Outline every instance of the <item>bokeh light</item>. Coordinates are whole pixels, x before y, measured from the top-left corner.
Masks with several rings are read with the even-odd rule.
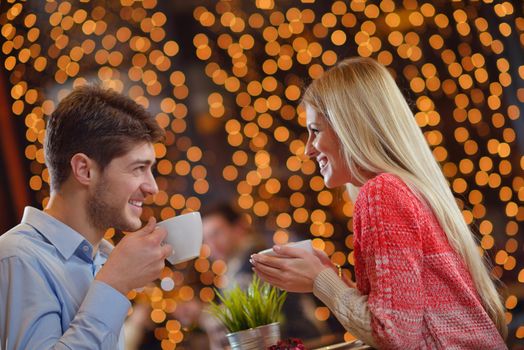
[[[524,188],[523,124],[524,90],[524,20],[521,6],[511,2],[432,3],[414,0],[399,2],[384,0],[373,3],[359,0],[324,2],[318,1],[284,2],[261,0],[251,3],[222,0],[181,6],[192,15],[156,0],[69,3],[49,0],[39,6],[9,0],[2,3],[0,22],[2,64],[7,78],[11,117],[25,128],[25,157],[30,170],[29,185],[38,203],[46,204],[49,193],[49,176],[45,168],[42,145],[45,132],[45,120],[61,99],[75,86],[95,81],[124,93],[151,111],[166,132],[166,145],[155,145],[158,194],[148,201],[143,218],[153,215],[162,219],[199,209],[208,201],[225,197],[234,201],[266,237],[269,244],[312,237],[315,248],[323,250],[352,277],[354,272],[352,224],[353,204],[342,190],[327,190],[314,162],[305,156],[305,111],[298,105],[304,85],[347,56],[372,57],[388,67],[410,101],[417,122],[449,182],[466,219],[477,235],[481,252],[493,259],[492,273],[505,283],[504,300],[510,316],[510,339],[524,339],[523,317],[524,247],[522,232]],[[158,286],[128,296],[134,300],[145,299],[151,308],[150,318],[156,325],[155,335],[165,350],[181,347],[187,334],[172,314],[178,303],[198,299],[206,302],[214,298],[213,288],[226,286],[227,263],[211,260],[204,250],[197,260],[166,269]],[[334,316],[321,305],[313,313],[320,323]],[[175,19],[192,20],[191,28],[173,30]],[[122,235],[109,229],[105,238],[117,242]],[[344,339],[354,339],[348,332]]]

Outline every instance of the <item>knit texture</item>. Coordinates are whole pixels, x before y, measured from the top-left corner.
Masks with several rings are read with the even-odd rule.
[[[370,180],[363,186],[356,201],[354,219],[354,251],[357,286],[362,295],[367,295],[367,304],[369,311],[373,339],[380,349],[491,349],[507,349],[495,326],[483,308],[478,294],[465,264],[448,242],[446,235],[429,207],[414,194],[403,181],[391,174],[381,174]]]
[[[332,269],[326,268],[315,278],[313,291],[314,295],[320,299],[330,309],[347,331],[348,331],[354,336],[363,341],[368,345],[376,347],[377,346],[373,338],[372,333],[370,317],[367,300],[367,295],[362,295],[357,289],[348,287],[338,276]]]

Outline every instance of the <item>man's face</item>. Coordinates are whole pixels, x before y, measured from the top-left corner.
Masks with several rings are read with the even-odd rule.
[[[135,231],[141,227],[140,217],[142,212],[142,206],[146,196],[158,193],[158,188],[151,171],[155,161],[155,153],[152,143],[145,142],[134,147],[123,156],[113,159],[106,167],[97,179],[92,190],[87,204],[90,221],[96,227],[104,230],[110,227],[125,231]]]
[[[235,237],[235,225],[229,223],[222,215],[212,214],[203,218],[203,227],[204,243],[209,245],[211,257],[216,260],[219,259],[227,261],[232,253],[236,246]]]

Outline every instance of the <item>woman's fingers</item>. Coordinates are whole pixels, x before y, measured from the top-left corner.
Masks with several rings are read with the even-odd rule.
[[[266,282],[281,289],[288,289],[287,284],[291,282],[286,280],[285,276],[287,276],[290,266],[286,266],[288,262],[294,259],[286,258],[281,258],[263,255],[264,254],[256,254],[252,256],[251,261],[254,267],[254,270],[261,279]],[[296,278],[297,276],[293,276]]]
[[[253,269],[258,276],[259,276],[261,280],[270,284],[277,287],[282,289],[282,286],[281,281],[274,277],[266,274],[264,272],[257,268],[253,268]]]
[[[261,272],[265,275],[271,276],[272,277],[276,277],[282,274],[282,270],[275,265],[266,264],[260,259],[261,260],[256,260],[254,264],[255,269]]]
[[[305,256],[306,255],[310,254],[309,252],[303,249],[299,248],[297,248],[285,245],[274,245],[273,250],[276,254],[280,256],[284,256],[290,258],[301,258]]]
[[[326,268],[317,256],[304,250],[301,256],[297,257],[293,257],[288,255],[269,256],[264,254],[255,254],[250,257],[256,273],[265,281],[282,289],[292,292],[311,292],[313,287],[314,280],[321,271]],[[292,248],[283,251],[286,254],[295,254],[300,253],[301,249]]]
[[[331,262],[331,261],[325,252],[321,250],[315,249],[313,249],[313,254],[317,257],[319,258],[323,265],[333,264]]]
[[[250,260],[253,265],[261,264],[273,267],[277,269],[281,269],[285,266],[285,262],[286,258],[271,256],[263,254],[252,254]]]

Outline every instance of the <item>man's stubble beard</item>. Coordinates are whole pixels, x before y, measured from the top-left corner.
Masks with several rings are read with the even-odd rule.
[[[94,192],[88,199],[87,204],[88,218],[91,224],[96,228],[104,231],[111,227],[121,231],[133,231],[138,229],[128,222],[124,216],[125,212],[125,207],[116,207],[110,200],[111,194],[110,187],[103,178],[102,181],[95,187]]]

